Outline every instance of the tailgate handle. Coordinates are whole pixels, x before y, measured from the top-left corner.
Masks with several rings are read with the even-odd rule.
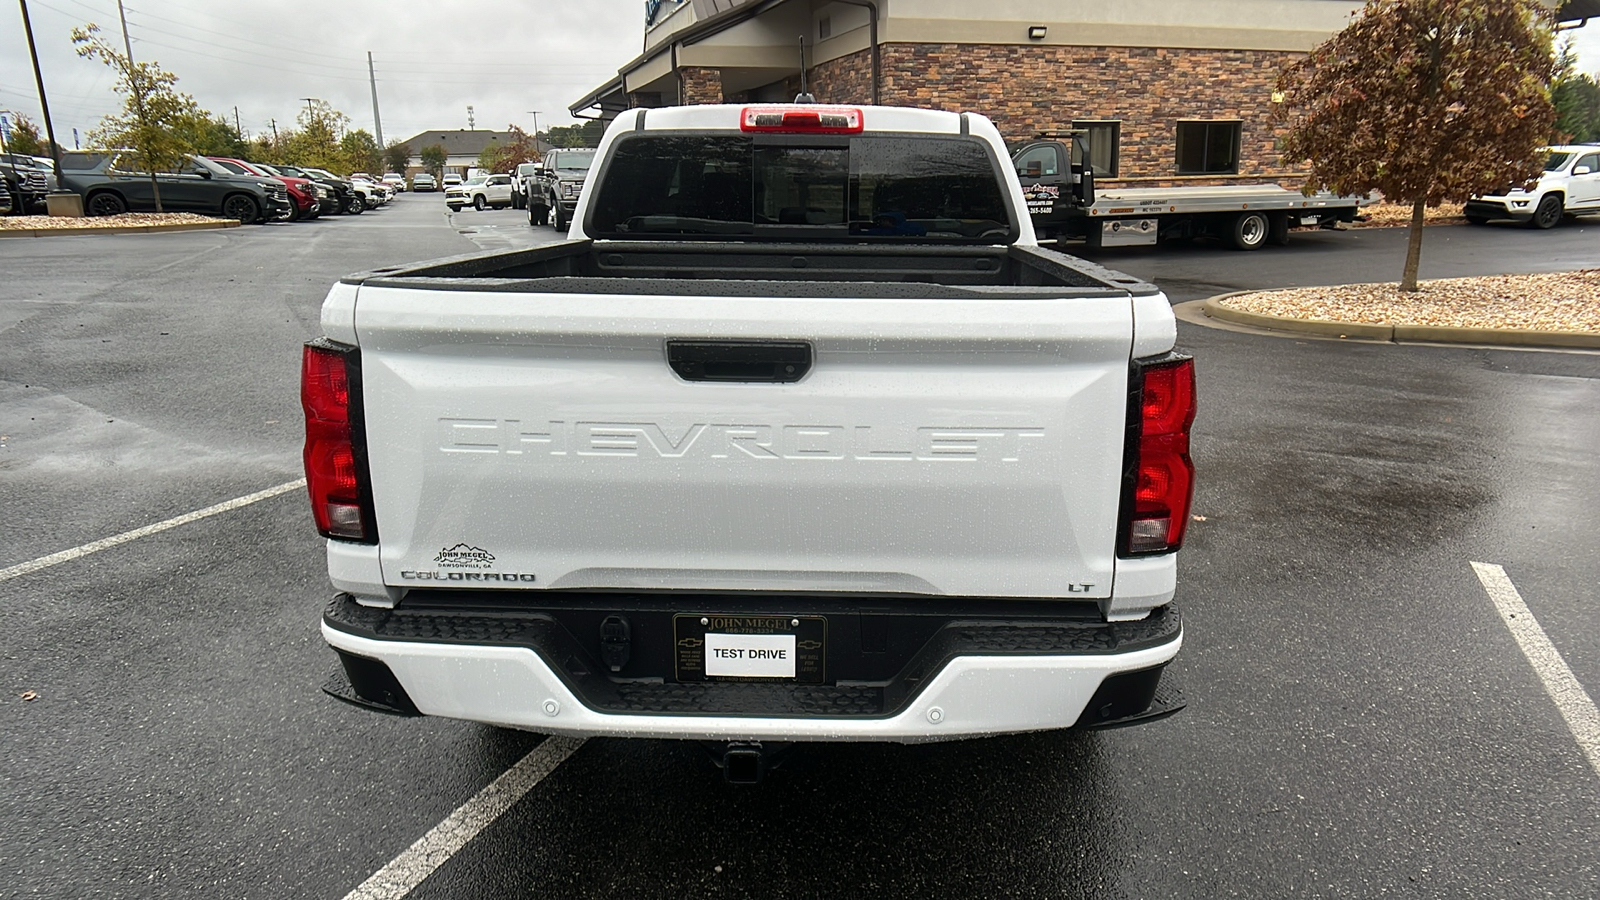
[[[671,340],[666,343],[669,366],[686,381],[793,383],[804,377],[812,365],[812,347],[808,342],[786,341],[701,341]]]

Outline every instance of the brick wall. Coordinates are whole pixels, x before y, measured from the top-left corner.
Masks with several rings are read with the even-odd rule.
[[[708,104],[718,104],[724,102],[723,95],[721,73],[719,69],[699,67],[683,67],[678,70],[680,81],[680,102],[685,105]]]
[[[872,103],[871,66],[871,50],[864,50],[813,66],[808,75],[810,89],[820,102],[840,104],[868,104]]]
[[[1040,131],[1065,129],[1075,119],[1121,120],[1120,179],[1139,185],[1218,183],[1263,175],[1296,187],[1292,171],[1283,167],[1275,148],[1277,135],[1272,116],[1271,94],[1280,70],[1301,55],[1289,52],[1005,45],[887,44],[882,46],[883,103],[977,112],[990,116],[1008,141],[1027,140]],[[1177,178],[1176,125],[1180,119],[1241,120],[1240,174],[1230,178]]]
[[[967,44],[883,44],[882,48],[882,103],[978,112],[991,117],[1007,141],[1028,140],[1039,132],[1066,129],[1074,119],[1120,120],[1119,178],[1101,182],[1145,186],[1224,183],[1269,178],[1291,188],[1299,185],[1298,173],[1283,166],[1276,149],[1278,130],[1274,123],[1271,96],[1279,71],[1302,54],[1288,52]],[[1236,176],[1178,176],[1176,161],[1176,124],[1186,119],[1241,121],[1240,171]],[[865,104],[871,101],[871,52],[865,50],[814,66],[808,75],[811,89],[821,102]],[[687,67],[680,70],[684,103],[745,102],[747,93],[723,95],[719,70]],[[798,91],[798,76],[790,79]]]

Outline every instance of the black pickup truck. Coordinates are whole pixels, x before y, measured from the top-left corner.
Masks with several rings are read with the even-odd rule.
[[[0,180],[4,182],[11,199],[9,213],[26,214],[44,211],[50,178],[49,173],[30,156],[8,153],[0,153]]]
[[[549,224],[559,232],[568,228],[596,153],[594,149],[552,149],[546,153],[540,167],[536,168],[532,176],[523,180],[530,225]]]

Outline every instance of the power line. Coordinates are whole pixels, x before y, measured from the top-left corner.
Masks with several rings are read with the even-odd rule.
[[[289,53],[314,57],[314,59],[303,64],[352,71],[360,71],[360,67],[325,62],[325,56],[296,48],[200,27],[135,8],[130,7],[130,11],[137,16],[155,19],[187,29],[225,38],[242,43],[254,44],[281,53]],[[202,42],[199,39],[153,27],[147,24],[139,22],[143,30],[163,34],[183,40]]]

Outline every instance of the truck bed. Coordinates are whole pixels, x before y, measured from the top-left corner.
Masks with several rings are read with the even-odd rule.
[[[514,252],[497,251],[438,260],[415,266],[386,268],[345,277],[344,284],[431,290],[640,294],[714,296],[857,297],[883,300],[897,297],[998,299],[1059,298],[1067,288],[1076,296],[1154,296],[1159,289],[1140,280],[1055,251],[1025,246],[904,246],[672,242],[634,242],[598,245],[580,239]]]

